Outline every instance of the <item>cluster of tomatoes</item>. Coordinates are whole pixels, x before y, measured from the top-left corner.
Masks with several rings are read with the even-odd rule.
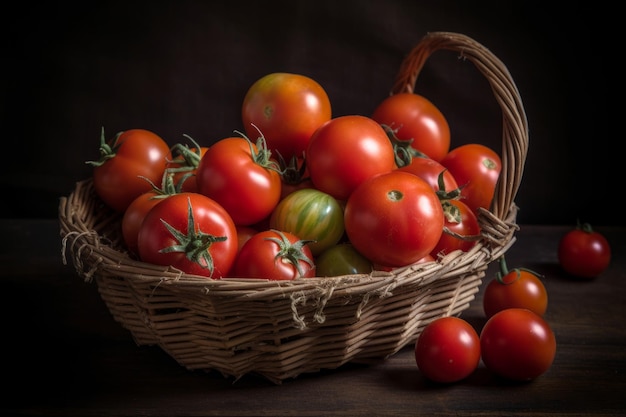
[[[450,129],[444,116],[428,99],[413,93],[396,94],[382,100],[372,115],[331,116],[331,103],[324,89],[313,79],[299,74],[271,73],[254,82],[243,99],[242,112],[243,130],[204,147],[188,136],[189,143],[178,143],[171,148],[160,136],[141,128],[121,132],[108,142],[102,132],[99,161],[93,161],[95,191],[108,206],[124,214],[122,225],[124,240],[130,252],[147,262],[172,266],[185,272],[214,278],[237,277],[277,279],[367,273],[375,269],[390,269],[436,258],[456,250],[469,250],[481,232],[476,218],[478,207],[489,208],[501,168],[500,156],[481,144],[467,144],[450,150]]]

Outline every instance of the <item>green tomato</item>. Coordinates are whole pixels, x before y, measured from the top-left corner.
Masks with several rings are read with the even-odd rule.
[[[344,225],[343,208],[339,202],[332,196],[316,189],[300,189],[290,194],[280,201],[270,217],[270,228],[288,232],[296,235],[302,240],[309,240],[314,241],[308,245],[315,257],[326,249],[338,243],[344,233]]]
[[[322,252],[316,260],[316,276],[325,277],[337,276],[363,273],[368,274],[372,272],[373,268],[372,263],[355,249],[352,244],[346,243],[342,243],[331,247]]]

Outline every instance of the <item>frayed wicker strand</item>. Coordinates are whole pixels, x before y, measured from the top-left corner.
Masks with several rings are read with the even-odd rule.
[[[502,172],[490,210],[482,210],[478,216],[482,231],[476,245],[466,253],[456,251],[433,262],[412,265],[387,272],[376,271],[371,274],[283,281],[236,278],[214,280],[185,274],[172,268],[143,263],[131,257],[124,248],[121,230],[121,216],[107,208],[97,197],[91,179],[80,180],[70,195],[61,199],[59,209],[63,256],[69,255],[78,275],[88,281],[95,281],[100,295],[116,321],[129,330],[138,345],[158,345],[183,366],[191,370],[217,371],[228,377],[238,378],[249,373],[257,373],[277,383],[300,374],[336,368],[348,362],[367,363],[387,358],[416,340],[424,326],[438,317],[461,314],[475,297],[489,263],[504,254],[515,240],[517,208],[514,201],[522,177],[528,142],[528,127],[519,93],[506,67],[482,45],[464,35],[435,31],[426,35],[406,58],[401,67],[392,92],[413,91],[419,73],[430,55],[439,50],[449,50],[472,62],[487,79],[502,110],[503,121]]]

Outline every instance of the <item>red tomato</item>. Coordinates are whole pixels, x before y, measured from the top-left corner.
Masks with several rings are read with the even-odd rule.
[[[525,308],[543,317],[548,307],[548,292],[536,273],[523,268],[508,269],[504,257],[500,258],[500,271],[498,271],[495,278],[489,282],[483,295],[483,308],[488,319],[499,311],[509,308]]]
[[[543,316],[547,308],[548,302],[548,296],[546,288],[536,273],[525,269],[516,268],[511,270],[507,269],[504,257],[500,259],[500,269],[493,280],[486,286],[483,296],[483,306],[485,314],[489,318],[499,311],[510,308],[525,308],[530,310],[541,316]]]
[[[268,148],[273,152],[278,151],[286,161],[294,157],[300,157],[305,151],[310,138],[316,129],[331,118],[331,104],[327,93],[318,82],[304,75],[288,73],[272,73],[264,76],[251,85],[244,98],[242,108],[242,120],[248,137],[253,138],[258,135],[257,128],[262,132],[267,141]]]
[[[457,249],[466,252],[475,246],[480,233],[480,228],[477,217],[474,213],[466,204],[459,200],[445,200],[442,204],[444,215],[444,230],[437,244],[430,254],[435,258],[449,254]]]
[[[312,182],[315,187],[339,200],[347,200],[351,192],[366,179],[379,174],[388,172],[396,168],[393,146],[382,127],[373,120],[367,117],[358,115],[349,115],[334,118],[316,130],[310,140],[306,156],[307,165]]]
[[[481,352],[483,362],[488,369],[501,376],[512,380],[525,381],[533,380],[546,372],[552,365],[556,352],[556,341],[555,336],[550,326],[542,317],[527,309],[519,308],[509,308],[494,314],[485,324],[480,334]]]
[[[451,150],[448,153],[440,162],[444,166],[451,172],[461,189],[461,200],[466,204],[478,215],[478,207],[489,209],[494,196],[496,184],[498,180],[502,167],[500,156],[494,151],[488,147],[480,144],[473,143],[471,144],[465,144]]]
[[[168,161],[166,168],[167,171],[175,174],[173,178],[174,184],[180,187],[180,191],[187,192],[198,192],[196,172],[202,158],[209,147],[202,147],[195,142],[190,136],[184,135],[194,143],[194,147],[190,147],[182,144],[176,144],[171,149],[173,159]]]
[[[238,226],[236,227],[238,239],[238,252],[241,248],[251,237],[259,232],[257,229],[249,226]]]
[[[418,151],[437,161],[441,160],[448,152],[450,147],[450,130],[448,122],[442,113],[431,101],[420,95],[413,93],[399,93],[390,96],[383,100],[373,112],[372,118],[379,123],[388,126],[392,129],[399,140],[412,140],[411,146]]]
[[[408,265],[418,261],[430,253],[439,241],[443,230],[444,218],[441,202],[433,189],[427,182],[416,176],[405,172],[395,170],[390,172],[372,177],[361,184],[350,196],[346,204],[344,218],[347,236],[356,249],[375,264],[396,267]]]
[[[277,164],[269,159],[269,155],[261,136],[255,145],[246,138],[238,137],[230,137],[221,140],[212,145],[203,156],[197,169],[197,176],[198,192],[215,200],[225,208],[232,218],[236,225],[251,225],[259,222],[269,216],[280,200],[281,190],[281,180]]]
[[[436,192],[440,189],[439,184],[439,176],[442,175],[442,178],[445,189],[444,190],[448,192],[458,189],[459,187],[453,175],[440,163],[430,158],[417,157],[412,159],[411,164],[398,168],[398,170],[411,173],[418,176],[428,182]]]
[[[100,153],[101,157],[99,161],[88,161],[94,167],[93,176],[93,183],[96,192],[103,202],[116,211],[123,212],[134,199],[140,195],[151,190],[152,186],[150,182],[154,184],[160,183],[165,169],[170,150],[168,145],[161,137],[150,131],[142,129],[133,129],[118,133],[113,140],[107,143],[105,138],[104,129],[102,129],[101,136]]]
[[[307,245],[309,241],[301,240],[294,234],[271,229],[259,232],[251,237],[242,247],[237,257],[232,276],[246,278],[256,278],[276,280],[291,280],[299,278],[315,277],[315,266],[312,254]]]
[[[558,259],[561,266],[565,271],[575,277],[588,279],[597,277],[609,266],[611,258],[611,250],[610,245],[606,239],[601,233],[594,231],[590,224],[584,223],[569,231],[563,235],[559,243],[558,250]]]
[[[467,321],[457,317],[442,317],[431,322],[424,328],[415,345],[415,357],[418,368],[426,377],[436,382],[445,383],[457,382],[467,377],[477,369],[480,359],[480,341],[478,333]]]
[[[234,263],[238,248],[238,239],[235,225],[228,213],[216,201],[197,193],[179,193],[165,199],[151,209],[144,218],[138,236],[139,258],[145,262],[161,265],[169,265],[186,273],[218,279],[227,275]]]

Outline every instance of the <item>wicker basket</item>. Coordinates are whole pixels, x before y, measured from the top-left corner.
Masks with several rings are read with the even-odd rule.
[[[121,216],[108,209],[96,196],[91,179],[78,182],[74,191],[60,201],[59,211],[64,263],[68,254],[79,276],[88,281],[95,280],[100,294],[114,318],[130,332],[138,345],[158,345],[188,370],[220,371],[224,376],[238,378],[249,373],[259,374],[277,383],[300,374],[336,368],[348,362],[369,363],[387,358],[417,339],[423,327],[435,318],[460,314],[475,297],[489,263],[505,253],[515,240],[517,207],[513,201],[521,181],[528,143],[527,121],[517,88],[506,68],[489,50],[466,36],[454,33],[437,32],[427,34],[406,57],[392,92],[413,91],[417,77],[427,58],[436,50],[451,50],[472,62],[489,81],[503,114],[502,171],[491,210],[480,212],[481,238],[469,253],[455,252],[437,261],[372,274],[287,281],[275,281],[252,279],[231,279],[213,280],[184,274],[179,271],[136,261],[125,252],[120,228]]]

